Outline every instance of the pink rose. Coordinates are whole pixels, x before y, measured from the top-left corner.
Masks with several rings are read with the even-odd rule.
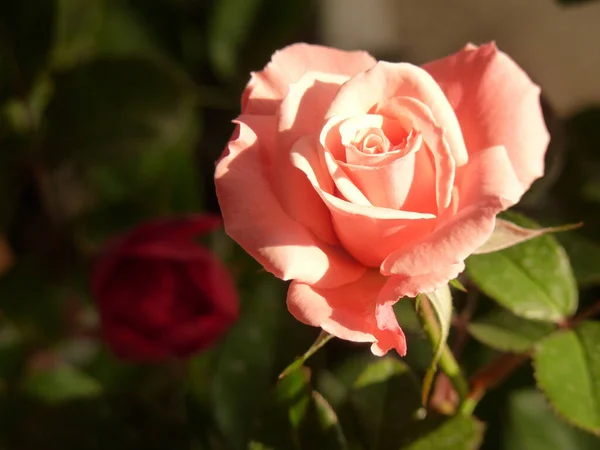
[[[545,153],[549,139],[539,103],[540,90],[517,65],[491,43],[480,47],[469,45],[454,55],[418,67],[407,63],[378,62],[365,52],[350,52],[298,43],[275,53],[270,63],[261,72],[253,73],[242,97],[242,114],[234,121],[239,125],[216,169],[216,186],[227,233],[276,277],[291,281],[287,301],[290,312],[299,320],[347,340],[372,343],[372,352],[380,356],[393,347],[403,356],[407,345],[392,308],[399,297],[432,291],[447,283],[464,269],[464,260],[492,235],[496,214],[516,203],[534,180],[543,175]]]

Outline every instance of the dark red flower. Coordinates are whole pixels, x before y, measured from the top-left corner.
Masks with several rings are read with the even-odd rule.
[[[98,306],[105,340],[120,358],[138,361],[155,361],[173,357],[185,357],[210,346],[236,319],[238,312],[237,293],[229,273],[211,253],[192,240],[220,226],[220,218],[204,215],[145,223],[110,243],[94,266],[92,277],[92,291]]]

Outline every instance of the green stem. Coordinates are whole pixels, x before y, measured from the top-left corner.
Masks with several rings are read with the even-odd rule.
[[[463,405],[468,404],[469,400],[469,385],[461,370],[459,365],[446,342],[443,342],[438,365],[442,372],[447,376],[457,393],[460,401],[459,411],[463,412]],[[427,299],[422,297],[421,302],[420,315],[424,330],[433,349],[437,348],[439,341],[439,327],[433,311]],[[465,411],[466,415],[472,413],[472,411]]]
[[[459,365],[458,364],[447,344],[445,343],[440,357],[439,365],[441,369],[448,377],[456,390],[462,403],[468,398],[469,392],[469,388],[468,383],[463,375]]]
[[[459,409],[459,413],[464,416],[471,416],[473,413],[480,399],[480,398],[473,397],[469,396],[460,404]]]

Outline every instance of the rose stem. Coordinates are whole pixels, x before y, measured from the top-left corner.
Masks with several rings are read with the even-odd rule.
[[[456,391],[459,397],[461,405],[468,399],[469,391],[469,387],[467,382],[461,371],[460,367],[446,341],[444,342],[442,348],[438,365],[442,371],[448,378]],[[420,315],[424,330],[433,349],[437,347],[439,340],[439,328],[437,324],[437,320],[426,297],[422,295],[420,306]]]

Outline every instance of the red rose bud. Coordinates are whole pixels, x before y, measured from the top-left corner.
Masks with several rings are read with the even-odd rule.
[[[138,361],[156,361],[173,357],[185,357],[208,347],[231,325],[238,315],[237,293],[228,271],[209,251],[194,242],[195,237],[206,234],[220,225],[219,218],[205,215],[145,223],[113,241],[104,251],[94,266],[92,277],[92,291],[99,309],[104,337],[109,346],[121,358]]]

